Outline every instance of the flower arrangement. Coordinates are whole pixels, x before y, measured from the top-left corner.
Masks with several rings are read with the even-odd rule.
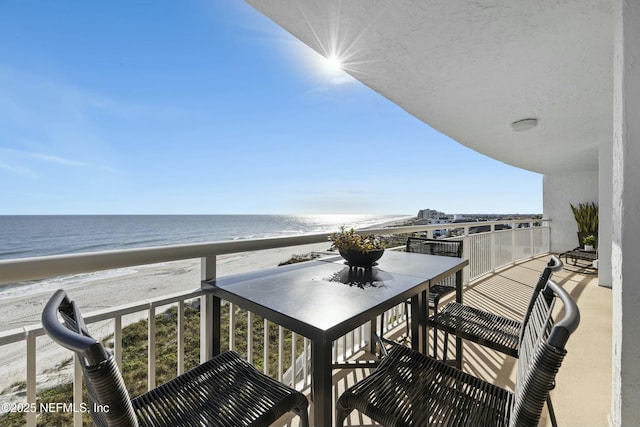
[[[332,241],[332,247],[342,252],[351,251],[357,251],[365,253],[371,251],[384,249],[384,243],[376,236],[371,234],[367,235],[363,235],[357,234],[353,228],[348,229],[344,226],[341,226],[340,231],[332,234],[328,236],[330,241]]]

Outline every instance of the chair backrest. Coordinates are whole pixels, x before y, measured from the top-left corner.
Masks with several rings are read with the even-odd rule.
[[[562,269],[563,268],[563,264],[559,257],[552,255],[545,268],[542,273],[541,273],[535,286],[527,309],[522,323],[522,327],[520,335],[520,341],[522,341],[522,336],[531,314],[539,293],[544,289],[547,283],[551,278],[553,273]]]
[[[433,239],[414,237],[408,237],[406,244],[406,252],[410,252],[462,258],[463,243],[462,240],[449,240]]]
[[[568,339],[578,326],[580,319],[578,307],[568,293],[554,282],[549,280],[543,290],[537,296],[529,320],[524,328],[524,332],[521,340],[514,396],[509,425],[510,427],[537,426],[550,389],[554,386],[555,377],[566,354],[565,346]],[[552,312],[555,303],[558,299],[563,303],[564,314],[561,320],[554,322]]]
[[[126,388],[119,370],[112,355],[105,349],[101,342],[91,337],[87,330],[85,323],[74,302],[69,300],[64,290],[57,290],[47,303],[42,314],[42,324],[47,334],[56,342],[62,346],[76,353],[81,365],[89,397],[89,406],[92,419],[97,426],[139,426]]]

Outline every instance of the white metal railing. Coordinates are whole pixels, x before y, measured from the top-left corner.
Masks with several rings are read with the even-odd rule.
[[[469,266],[468,273],[465,278],[466,283],[476,280],[499,269],[513,264],[519,261],[550,252],[549,227],[545,226],[508,229],[495,231],[492,225],[492,230],[484,233],[466,234],[463,238],[463,256],[469,259]]]
[[[8,260],[0,260],[0,284],[109,269],[194,258],[201,258],[201,279],[208,279],[216,277],[216,255],[325,242],[327,233],[291,237],[193,244]],[[463,239],[463,256],[471,262],[463,275],[465,284],[522,260],[549,252],[549,228],[547,220],[510,220],[490,222],[455,224],[463,232],[454,239]],[[170,305],[178,306],[177,374],[184,372],[184,310],[187,301],[198,299],[200,303],[200,361],[211,358],[212,298],[198,289],[92,312],[85,317],[88,325],[107,322],[113,334],[113,350],[118,366],[122,365],[122,344],[123,316],[134,314],[148,318],[148,388],[154,388],[156,383],[155,354],[156,349],[155,318],[159,308]],[[269,322],[264,319],[263,350],[264,372],[300,389],[309,385],[310,343],[304,338],[302,348],[297,347],[295,333],[292,337],[291,359],[285,362],[284,334],[291,333],[278,327],[278,372],[268,372],[269,349]],[[26,386],[26,403],[36,403],[36,385],[37,337],[46,334],[40,325],[32,325],[0,333],[0,347],[25,342]],[[333,356],[335,361],[345,360],[366,347],[370,336],[369,324],[365,324],[335,342]],[[444,224],[365,230],[369,233],[382,234],[423,233],[431,238],[433,230],[446,228]],[[234,316],[247,316],[248,326],[253,322],[253,313],[238,310],[229,303],[229,349],[236,349],[236,335]],[[406,319],[405,308],[402,304],[383,314],[385,329],[398,328]],[[76,362],[74,372],[74,401],[79,404],[82,394],[81,372]],[[248,328],[246,358],[253,363],[254,355],[252,328]],[[480,225],[491,227],[488,232],[469,234],[469,229]],[[27,413],[27,425],[36,426],[36,412]],[[74,424],[81,425],[81,414],[80,410],[74,414]],[[510,228],[496,231],[496,225],[509,224]],[[0,385],[0,389],[5,389],[6,385]]]

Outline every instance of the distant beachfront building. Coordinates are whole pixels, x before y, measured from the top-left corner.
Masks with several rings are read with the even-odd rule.
[[[443,212],[442,212],[430,209],[423,209],[419,210],[418,215],[417,214],[418,219],[437,219],[441,217],[445,217],[447,215]]]

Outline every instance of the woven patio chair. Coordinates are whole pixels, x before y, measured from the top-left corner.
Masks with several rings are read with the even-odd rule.
[[[449,240],[433,239],[414,237],[407,237],[405,252],[409,252],[461,258],[463,250],[463,242],[460,240]],[[455,280],[455,276],[451,276],[435,284],[430,286],[428,296],[428,306],[434,313],[438,313],[438,308],[441,298],[456,291]],[[433,329],[433,351],[434,357],[437,357],[437,328]],[[382,334],[383,329],[381,324],[380,335],[383,342],[390,344],[399,344],[397,342],[384,338]],[[406,337],[410,337],[410,323],[407,319],[406,326]],[[405,302],[405,311],[408,315],[410,311],[410,300]]]
[[[533,427],[538,425],[544,404],[566,353],[565,346],[568,339],[578,326],[580,318],[579,311],[574,301],[560,286],[549,280],[542,292],[538,294],[521,339],[515,387],[513,392],[489,383],[445,363],[402,346],[394,346],[375,372],[343,393],[337,402],[337,425],[342,426],[351,411],[356,409],[386,427],[429,426],[470,426]],[[557,299],[563,303],[564,315],[560,321],[554,322],[551,313]]]
[[[554,254],[539,277],[534,289],[522,322],[501,316],[470,306],[455,302],[451,302],[445,305],[440,312],[429,317],[428,325],[445,332],[443,360],[447,358],[448,333],[517,358],[519,353],[518,344],[523,329],[522,325],[526,324],[538,294],[542,290],[553,273],[562,269],[564,263]]]
[[[104,347],[102,343],[89,335],[83,319],[74,302],[70,301],[63,290],[57,290],[47,303],[42,314],[42,324],[48,335],[57,343],[75,353],[81,364],[89,398],[91,416],[96,426],[212,426],[227,427],[250,426],[268,426],[290,410],[300,416],[302,425],[308,427],[307,400],[304,395],[272,379],[258,371],[234,352],[226,352],[150,391],[131,400],[113,356]],[[94,408],[108,409],[94,412]]]
[[[516,358],[519,358],[519,343],[524,330],[522,326],[527,324],[538,295],[552,276],[553,272],[563,269],[563,264],[559,257],[552,255],[545,268],[539,277],[534,289],[522,322],[455,302],[451,302],[444,306],[440,313],[435,314],[429,318],[429,324],[445,332],[443,354],[443,360],[447,360],[448,354],[448,333]],[[550,397],[547,406],[552,426],[557,427],[556,419]],[[460,357],[456,356],[456,366],[460,370],[462,361]]]

